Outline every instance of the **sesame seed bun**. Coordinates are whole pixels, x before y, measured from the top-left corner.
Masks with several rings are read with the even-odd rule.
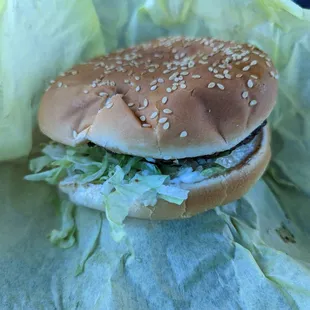
[[[267,166],[271,157],[270,144],[270,136],[267,125],[258,133],[259,137],[255,151],[245,160],[225,174],[205,180],[201,182],[190,184],[182,184],[181,187],[190,191],[188,199],[179,206],[160,199],[154,207],[146,207],[140,204],[134,205],[129,211],[129,216],[138,218],[159,220],[168,219],[186,218],[205,211],[220,205],[224,205],[239,198],[246,193],[253,184],[261,177]],[[78,205],[100,210],[104,210],[102,203],[102,196],[100,188],[101,184],[87,184],[83,185],[71,184],[59,184],[60,190],[68,195],[71,201]]]
[[[277,90],[277,73],[271,61],[265,53],[253,46],[205,38],[192,39],[178,37],[158,39],[139,46],[126,49],[76,66],[53,81],[43,97],[39,110],[38,118],[41,131],[55,141],[72,146],[89,141],[115,152],[145,157],[162,158],[181,158],[207,155],[230,149],[243,140],[268,117],[275,103]]]

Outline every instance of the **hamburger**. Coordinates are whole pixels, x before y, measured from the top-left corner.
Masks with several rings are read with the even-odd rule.
[[[263,175],[271,156],[269,131],[267,121],[276,101],[278,75],[268,55],[253,45],[205,38],[168,37],[155,40],[133,47],[120,50],[75,66],[51,82],[42,99],[38,113],[39,129],[52,141],[42,147],[42,155],[30,161],[31,175],[26,176],[26,180],[47,182],[56,185],[74,204],[104,211],[111,223],[120,224],[126,216],[150,219],[165,219],[186,218],[215,207],[226,204],[239,198]]]

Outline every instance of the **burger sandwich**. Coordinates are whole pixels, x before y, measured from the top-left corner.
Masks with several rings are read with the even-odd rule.
[[[150,219],[165,219],[186,218],[215,207],[226,204],[241,197],[262,175],[270,159],[270,139],[267,121],[276,101],[278,75],[269,57],[264,52],[252,45],[206,38],[169,37],[155,40],[135,47],[131,47],[75,66],[52,81],[41,102],[38,114],[39,129],[52,141],[42,147],[43,155],[30,161],[31,175],[26,176],[26,180],[47,182],[56,185],[74,204],[104,211],[111,223],[120,224],[126,216]]]

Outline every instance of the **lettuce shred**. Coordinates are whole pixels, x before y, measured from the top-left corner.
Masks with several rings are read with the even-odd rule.
[[[29,167],[33,173],[24,177],[30,181],[44,181],[50,184],[85,184],[89,183],[96,184],[103,184],[105,188],[105,193],[102,197],[102,204],[111,228],[114,239],[119,240],[124,236],[123,228],[123,222],[127,215],[131,206],[138,201],[146,206],[154,206],[159,198],[175,204],[180,205],[187,199],[189,191],[182,188],[181,183],[194,183],[224,172],[226,169],[218,164],[213,160],[199,163],[195,161],[187,160],[181,161],[176,165],[162,161],[157,162],[151,159],[121,154],[116,154],[97,146],[82,145],[74,147],[66,146],[52,142],[43,147],[42,151],[43,155],[31,160]]]

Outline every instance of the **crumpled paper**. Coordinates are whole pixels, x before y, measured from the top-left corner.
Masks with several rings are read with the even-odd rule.
[[[271,117],[273,155],[271,165],[263,178],[240,200],[189,219],[163,222],[126,219],[127,238],[118,244],[111,239],[107,222],[103,213],[82,208],[73,208],[75,245],[65,250],[51,244],[46,236],[54,229],[61,229],[62,211],[59,207],[56,189],[48,185],[23,181],[23,176],[28,173],[26,158],[0,163],[0,309],[259,309],[310,309],[310,164],[308,159],[310,151],[310,84],[310,14],[290,1],[270,0],[223,0],[215,5],[211,0],[129,1],[83,1],[72,4],[62,1],[33,1],[8,1],[0,6],[1,15],[0,90],[0,159],[5,160],[17,158],[28,154],[32,146],[35,151],[42,137],[31,129],[36,127],[35,115],[39,100],[48,81],[75,63],[112,50],[159,36],[181,34],[196,36],[208,35],[253,43],[269,53],[280,73],[278,103]]]

